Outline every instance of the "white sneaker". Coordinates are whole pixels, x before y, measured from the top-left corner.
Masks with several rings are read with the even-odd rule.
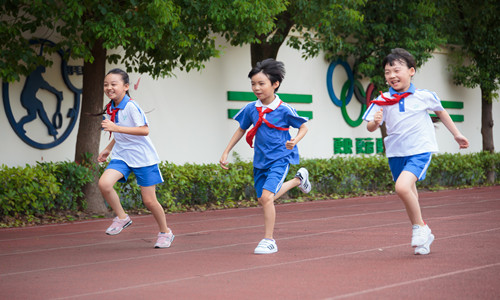
[[[254,251],[254,254],[270,254],[278,252],[278,248],[276,244],[275,240],[267,239],[262,239],[257,246]]]
[[[426,225],[422,226],[418,225],[413,225],[412,230],[412,236],[411,245],[412,247],[423,246],[429,240],[431,233],[431,229]]]
[[[305,193],[309,193],[310,192],[312,187],[308,177],[309,177],[309,174],[307,169],[302,167],[302,168],[299,169],[295,176],[295,177],[300,179],[301,182],[299,186],[298,186],[301,191]]]
[[[430,246],[434,240],[434,238],[435,238],[433,234],[431,234],[430,233],[429,238],[425,244],[421,246],[417,246],[415,249],[415,255],[426,255],[430,253]]]

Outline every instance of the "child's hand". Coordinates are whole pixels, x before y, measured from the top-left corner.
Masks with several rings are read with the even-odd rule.
[[[110,153],[110,151],[106,149],[104,149],[99,155],[97,160],[99,161],[97,162],[105,162]]]
[[[374,114],[374,121],[378,127],[381,123],[383,118],[383,108],[382,108]]]
[[[455,136],[455,139],[458,144],[460,149],[465,149],[469,147],[469,143],[468,139],[464,136],[460,134],[460,135]]]
[[[295,138],[291,138],[290,140],[286,142],[286,147],[288,150],[292,150],[295,146],[296,145]]]
[[[105,119],[105,120],[102,121],[101,126],[104,131],[113,132],[115,132],[117,127],[118,127],[115,123],[110,120]]]
[[[228,170],[229,168],[227,166],[229,162],[227,160],[227,154],[223,154],[221,158],[220,159],[219,163],[222,168]]]

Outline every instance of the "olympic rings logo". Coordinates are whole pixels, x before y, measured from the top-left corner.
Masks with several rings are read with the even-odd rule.
[[[342,115],[347,124],[354,128],[358,126],[363,122],[362,117],[367,108],[367,103],[369,104],[372,98],[372,94],[375,87],[371,82],[365,91],[359,81],[354,79],[354,75],[348,63],[339,59],[330,63],[327,73],[327,87],[330,98],[335,105],[341,108]],[[334,69],[339,65],[344,68],[345,71],[348,78],[341,89],[340,98],[335,95],[332,83]],[[351,101],[353,94],[361,104],[361,110],[357,120],[352,120],[348,114],[346,107]]]

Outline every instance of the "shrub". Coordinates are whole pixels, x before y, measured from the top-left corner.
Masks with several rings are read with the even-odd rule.
[[[0,171],[0,214],[13,216],[24,215],[32,215],[43,214],[46,210],[54,208],[54,201],[60,190],[60,186],[57,182],[56,178],[53,174],[45,173],[40,167],[32,167],[28,165],[23,168],[21,167],[9,168],[2,164]]]
[[[230,165],[230,170],[222,170],[218,164],[207,164],[199,165],[191,164],[177,165],[166,162],[160,163],[160,169],[165,182],[157,186],[157,198],[167,211],[174,212],[184,210],[188,207],[213,205],[225,207],[233,207],[240,201],[256,201],[256,194],[253,185],[253,167],[251,162],[238,161]],[[291,166],[287,179],[292,179],[299,167],[306,167],[309,171],[310,179],[313,184],[312,192],[304,196],[298,189],[292,189],[282,198],[298,199],[302,197],[320,199],[346,197],[352,195],[377,194],[390,192],[394,190],[394,184],[386,156],[381,155],[372,156],[341,156],[329,159],[303,159],[300,164]],[[500,153],[491,154],[483,152],[472,154],[442,154],[434,155],[425,180],[417,183],[419,189],[428,189],[475,186],[488,184],[485,176],[486,170],[495,169],[496,175],[496,183],[500,183]],[[121,198],[124,208],[143,208],[140,191],[132,175],[127,182],[115,186]]]
[[[0,170],[0,215],[16,216],[23,215],[42,215],[48,211],[65,210],[76,210],[85,208],[85,202],[83,197],[82,188],[84,184],[89,183],[92,179],[90,171],[87,168],[79,166],[71,162],[59,162],[57,163],[39,163],[35,166],[15,167],[10,168],[2,164]]]
[[[3,165],[0,169],[0,216],[35,215],[57,210],[80,210],[86,207],[81,187],[93,180],[93,171],[72,162],[59,162],[57,163],[39,163],[35,166],[9,168]],[[237,207],[241,202],[248,203],[257,199],[253,183],[253,167],[251,162],[238,161],[230,165],[230,170],[222,170],[218,164],[191,164],[177,165],[164,161],[159,166],[165,182],[157,186],[157,198],[166,210],[172,212],[181,211],[194,207]],[[310,194],[304,195],[297,189],[292,189],[283,197],[285,202],[288,198],[299,199],[303,197],[314,199],[336,198],[357,195],[386,193],[393,191],[394,185],[386,157],[381,155],[372,156],[341,156],[329,159],[303,159],[300,165],[291,166],[287,179],[292,179],[299,167],[303,166],[308,169],[313,187]],[[433,189],[487,185],[486,171],[494,171],[496,184],[500,183],[500,153],[481,152],[470,154],[442,154],[434,155],[425,180],[417,184],[420,189]],[[144,209],[139,188],[132,173],[126,183],[119,183],[114,186],[125,209]],[[102,173],[106,165],[104,164],[97,169]]]
[[[73,162],[62,162],[50,163],[45,162],[38,165],[47,173],[54,175],[60,185],[60,190],[55,200],[55,206],[57,209],[68,210],[82,210],[86,208],[86,203],[82,189],[85,184],[90,183],[93,179],[92,173],[88,168],[80,166]]]

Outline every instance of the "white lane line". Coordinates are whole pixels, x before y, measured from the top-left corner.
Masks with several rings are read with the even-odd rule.
[[[372,206],[377,206],[394,202],[394,200],[388,201],[384,199],[384,201],[355,204],[317,208],[302,210],[299,213],[320,211],[337,210],[347,208],[363,206],[363,207]],[[230,220],[246,218],[259,217],[263,215],[260,212],[255,214],[249,214],[242,216],[215,218],[174,222],[175,225],[190,224],[213,222],[225,220]],[[64,233],[41,235],[18,238],[0,239],[0,243],[4,242],[33,239],[35,236],[37,239],[58,236],[68,236],[96,232],[100,232],[103,230],[87,230],[68,233]],[[80,221],[76,223],[51,224],[34,227],[13,228],[1,229],[0,231],[11,231],[16,230],[21,231],[25,230],[42,229],[48,227],[54,227],[74,225],[102,222],[107,222],[111,219],[98,220]],[[458,202],[444,204],[421,206],[422,209],[427,208],[436,208],[446,206],[452,206],[490,202],[495,202],[500,201],[500,197],[499,199],[491,199],[478,201]],[[280,206],[303,205],[315,204],[314,200],[309,202],[295,203],[282,204],[275,206],[280,215],[297,213],[297,211],[280,211]],[[445,198],[456,197],[454,196],[447,195],[445,196],[441,196],[425,198],[426,201]],[[134,219],[151,218],[153,215],[143,215],[141,216],[134,216]],[[139,228],[155,227],[156,223],[151,225],[143,225]],[[248,208],[241,208],[244,209],[262,209],[259,207],[250,207]],[[355,199],[345,199],[350,201]],[[319,200],[325,202],[329,200]],[[401,210],[393,210],[397,212]],[[169,216],[167,213],[167,221]],[[338,201],[336,200],[331,200],[329,201]],[[396,197],[396,195],[391,195]]]
[[[94,292],[69,296],[55,299],[67,299],[106,294],[117,292],[134,290],[132,289],[144,288],[183,281],[194,280],[198,279],[201,277],[205,278],[250,271],[271,268],[288,265],[322,260],[351,255],[377,251],[381,249],[388,249],[405,246],[407,247],[409,243],[380,247],[369,249],[331,255],[316,257],[285,262],[237,269],[219,272],[210,273],[202,275],[191,276],[179,278],[136,285],[106,290],[101,290]],[[466,233],[445,237],[439,239],[447,239],[472,235],[499,230],[500,228],[495,228],[486,230]],[[500,265],[500,263],[496,263],[494,264],[461,270],[463,272],[467,272],[494,266]],[[453,275],[459,271],[444,273],[442,277]]]
[[[238,246],[253,244],[253,242],[248,242],[246,243],[237,243],[218,246],[193,249],[171,252],[167,252],[155,254],[130,257],[118,259],[98,261],[97,262],[77,264],[46,268],[45,268],[0,274],[0,278],[2,277],[32,273],[81,267],[95,265],[112,263],[137,260],[155,257],[196,252],[203,252],[211,250],[220,249]],[[297,235],[279,239],[281,240],[285,240],[301,238],[305,238],[313,236],[323,235],[349,231],[361,230],[365,230],[408,223],[406,222],[402,222],[383,224],[353,228],[347,228],[321,232],[312,234],[310,233],[302,235]],[[438,238],[435,240],[441,240],[470,235],[478,233],[482,233],[499,230],[499,228],[490,229],[468,233],[453,235]],[[403,246],[408,246],[408,243],[385,247],[383,246],[376,248],[377,250]],[[365,250],[342,254],[337,254],[331,257],[344,255],[348,255],[365,252],[366,251],[372,251],[373,249]],[[311,258],[309,259],[305,259],[305,261],[316,260],[316,258]],[[330,257],[329,255],[324,257]],[[301,260],[295,261],[300,262]]]
[[[500,262],[490,264],[469,268],[454,271],[440,274],[421,278],[407,281],[400,282],[375,288],[369,289],[364,290],[346,294],[336,296],[329,298],[324,299],[326,300],[332,300],[349,298],[363,295],[388,289],[427,281],[457,275],[481,270],[494,267],[500,266]]]
[[[0,253],[0,257],[4,256],[36,253],[48,251],[54,251],[66,249],[73,249],[85,247],[90,247],[102,245],[122,243],[145,240],[142,238],[136,238],[134,239],[130,239],[114,241],[108,241],[96,243],[83,244],[49,248],[15,252],[5,253]],[[294,220],[296,221],[289,221],[277,222],[275,226],[282,225],[293,224],[307,222],[307,223],[314,222],[320,222],[337,219],[344,218],[358,217],[381,214],[406,211],[404,209],[399,209],[395,210],[391,210],[374,212],[363,213],[317,218]],[[176,236],[188,236],[218,232],[239,230],[246,229],[258,228],[262,227],[262,223],[257,225],[253,225],[234,227],[218,228],[193,232],[182,234],[176,234]],[[448,215],[444,217],[425,218],[428,220],[445,219],[461,217],[468,217],[477,215],[494,213],[500,210],[490,210],[488,211],[458,215]],[[138,228],[146,227],[144,225]]]
[[[88,233],[97,232],[101,233],[103,230],[88,230],[90,231],[85,231],[66,233],[62,233],[27,237],[10,239],[0,239],[0,243],[12,241],[27,240],[35,238],[39,239],[44,238],[62,236],[68,236]],[[260,212],[259,214],[253,214],[242,216],[217,218],[179,222],[174,222],[175,225],[203,223],[226,220],[230,220],[263,216]],[[427,208],[437,208],[441,207],[474,204],[499,201],[500,199],[491,199],[489,200],[467,202],[459,202],[425,206],[421,206],[422,209]],[[350,217],[360,215],[376,214],[405,211],[402,209],[397,209],[395,210],[377,211],[364,214],[357,214],[341,216],[334,216],[328,218],[335,218]],[[338,206],[333,207],[305,210],[298,211],[300,213],[317,211],[338,210]],[[310,220],[314,221],[316,219],[300,219],[302,220],[278,223],[276,224],[285,224],[301,222],[309,222]],[[151,225],[134,225],[134,228],[142,228],[155,227],[156,223]],[[297,211],[284,212],[279,212],[279,206],[277,206],[277,211],[280,215],[297,213]],[[345,208],[361,206],[366,206],[363,204],[355,204],[342,207],[340,208]],[[378,205],[390,202],[379,202],[377,203],[372,203],[369,205]],[[151,214],[146,216],[137,216],[133,219],[144,217],[150,218]],[[250,228],[259,227],[260,226],[241,227],[244,228]],[[60,224],[62,226],[66,226],[71,224]],[[206,232],[216,231],[220,231],[217,229]],[[321,218],[316,220],[325,220]],[[55,224],[52,226],[57,226],[59,224]],[[106,244],[106,242],[98,244]],[[240,229],[239,227],[235,229]]]
[[[134,238],[136,239],[131,239],[101,242],[57,247],[31,250],[6,253],[0,253],[0,257],[5,256],[28,254],[67,249],[74,249],[86,247],[90,247],[102,245],[124,243],[135,241],[140,241],[145,240],[142,238]],[[276,226],[301,223],[320,222],[344,218],[359,217],[396,212],[402,212],[406,209],[399,209],[395,210],[391,210],[374,212],[363,213],[317,218],[304,219],[289,221],[277,222]],[[217,228],[208,230],[204,230],[182,234],[176,234],[177,237],[186,236],[190,236],[218,232],[241,230],[247,229],[258,228],[262,227],[262,223],[257,225],[252,225],[235,227]],[[496,212],[500,210],[488,210],[490,211],[458,215],[449,215],[442,217],[426,218],[426,220],[447,219],[461,217],[468,217],[476,215],[488,214]],[[341,229],[345,231],[350,229]],[[392,223],[395,224],[402,224],[400,223]],[[145,227],[142,226],[138,228]]]

